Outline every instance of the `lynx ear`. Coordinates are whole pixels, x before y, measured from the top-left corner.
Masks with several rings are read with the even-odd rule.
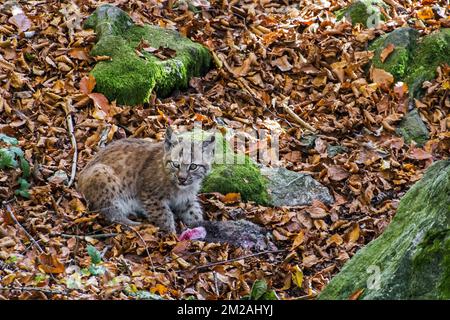
[[[178,143],[178,141],[171,127],[169,126],[168,126],[165,132],[165,137],[164,146],[166,151],[168,151],[172,149],[174,145]]]
[[[202,142],[202,148],[203,152],[207,151],[211,153],[215,152],[214,151],[215,143],[215,136],[213,133],[211,136]]]

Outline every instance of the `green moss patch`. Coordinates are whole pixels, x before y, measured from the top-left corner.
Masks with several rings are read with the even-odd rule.
[[[321,294],[318,299],[347,299],[356,291],[364,289],[361,299],[450,299],[450,160],[444,160],[435,163],[429,168],[422,179],[413,186],[401,200],[396,214],[391,223],[381,236],[356,253],[344,266],[340,272],[331,281]]]
[[[169,95],[173,90],[186,88],[191,77],[201,76],[210,68],[211,56],[207,48],[184,37],[177,32],[150,25],[139,26],[133,23],[130,17],[123,10],[111,5],[102,5],[85,21],[84,28],[93,28],[97,34],[97,43],[90,52],[92,56],[102,55],[111,57],[111,61],[101,61],[93,68],[92,73],[96,80],[96,91],[103,93],[110,100],[116,100],[121,104],[133,105],[148,102],[151,94],[154,90],[161,97]],[[161,48],[162,49],[169,48],[175,52],[173,56],[169,55],[166,60],[156,56],[152,53]]]

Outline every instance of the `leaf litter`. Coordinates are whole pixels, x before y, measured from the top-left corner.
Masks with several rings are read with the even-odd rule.
[[[14,194],[24,170],[17,166],[0,170],[0,198],[3,202],[0,215],[0,298],[35,299],[229,299],[249,298],[313,299],[356,251],[379,235],[392,219],[400,198],[433,161],[448,157],[450,148],[449,89],[449,66],[439,66],[437,79],[424,83],[425,95],[415,103],[430,130],[430,138],[423,147],[407,144],[394,131],[408,108],[406,84],[394,82],[392,76],[374,68],[367,75],[365,69],[372,56],[366,45],[377,36],[408,23],[426,33],[449,25],[441,8],[436,13],[423,1],[399,1],[400,7],[390,7],[390,19],[375,29],[366,29],[343,20],[337,23],[333,11],[348,5],[349,1],[211,1],[174,2],[144,1],[108,1],[129,12],[137,23],[149,23],[176,30],[208,47],[213,54],[215,66],[205,77],[191,80],[189,89],[164,99],[153,96],[150,104],[132,107],[109,101],[101,94],[92,92],[96,81],[87,74],[96,62],[111,58],[88,55],[96,37],[92,30],[82,30],[81,23],[96,7],[96,1],[84,0],[68,4],[57,1],[27,1],[14,6],[3,5],[0,14],[0,133],[14,139],[31,167],[29,198]],[[239,194],[204,194],[200,197],[208,219],[225,220],[243,217],[268,228],[281,251],[252,256],[248,250],[224,244],[184,241],[159,234],[154,226],[145,225],[133,230],[117,225],[100,224],[99,213],[88,211],[83,199],[73,186],[67,187],[64,179],[51,179],[59,172],[71,175],[74,148],[67,126],[67,114],[73,118],[79,170],[104,145],[114,140],[132,136],[160,140],[168,122],[191,130],[194,121],[201,121],[206,128],[225,126],[242,131],[277,127],[280,133],[280,165],[294,171],[308,173],[330,189],[335,199],[333,206],[315,202],[312,206],[272,208],[241,202]],[[146,46],[147,50],[159,52],[163,59],[173,54],[165,49]],[[388,48],[382,54],[385,60],[394,48]],[[356,292],[348,299],[357,299],[361,292]],[[340,146],[345,152],[329,152]],[[314,128],[314,137],[304,123]],[[7,147],[3,138],[0,147]]]

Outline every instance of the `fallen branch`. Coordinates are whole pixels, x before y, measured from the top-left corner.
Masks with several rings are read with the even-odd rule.
[[[13,290],[22,291],[36,291],[45,293],[50,294],[60,294],[67,295],[68,293],[64,291],[58,290],[54,290],[37,287],[8,287],[0,286],[0,291],[15,291]]]
[[[99,239],[103,239],[111,237],[114,237],[118,235],[118,233],[104,233],[106,234],[102,234],[84,235],[66,234],[53,234],[56,236],[60,236],[64,238],[75,238],[85,240],[88,238]]]
[[[10,216],[17,225],[21,228],[28,238],[35,246],[40,252],[41,253],[45,253],[45,252],[35,239],[30,235],[26,229],[22,226],[13,213],[11,208],[7,202],[3,202],[4,205]]]
[[[268,254],[275,253],[280,253],[288,251],[286,249],[282,249],[280,250],[275,250],[263,251],[239,257],[211,263],[195,267],[194,269],[189,270],[189,271],[202,269],[224,264],[241,260],[246,259],[252,257]],[[184,270],[179,270],[182,271],[186,271]]]
[[[289,99],[285,99],[281,104],[281,105],[286,113],[298,123],[298,124],[312,132],[314,132],[316,131],[314,127],[313,127],[302,119],[288,106],[287,101]]]
[[[70,135],[71,142],[73,149],[74,153],[73,154],[72,165],[70,179],[67,186],[70,187],[73,183],[75,179],[77,164],[78,153],[77,144],[74,132],[73,121],[72,117],[70,113],[68,113],[66,117],[66,121],[68,126],[68,130]]]

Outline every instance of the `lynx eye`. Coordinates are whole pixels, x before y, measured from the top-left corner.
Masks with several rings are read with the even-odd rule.
[[[174,168],[178,169],[180,166],[178,162],[171,161],[170,163],[173,168],[174,166]]]
[[[190,164],[189,169],[189,170],[193,171],[197,169],[198,169],[198,165],[194,164]]]

